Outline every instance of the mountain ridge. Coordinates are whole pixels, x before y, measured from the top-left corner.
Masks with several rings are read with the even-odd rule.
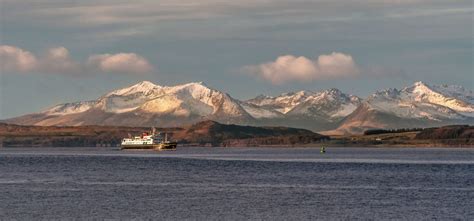
[[[432,89],[434,87],[420,81],[415,83],[411,86],[400,90],[393,88],[378,91],[371,95],[353,112],[346,117],[340,124],[338,128],[326,133],[339,134],[348,134],[360,133],[367,129],[390,128],[425,127],[430,127],[466,123],[470,124],[474,123],[473,112],[474,114],[474,105],[463,101],[457,96],[450,97]],[[469,91],[465,97],[472,96],[472,91]]]
[[[179,126],[209,120],[225,123],[259,126],[285,126],[309,129],[315,131],[330,131],[336,133],[360,133],[367,129],[384,128],[441,126],[447,124],[469,123],[474,121],[474,96],[472,92],[460,86],[450,85],[430,85],[421,81],[399,90],[394,88],[377,91],[365,99],[343,92],[336,88],[319,91],[300,91],[284,93],[276,96],[261,95],[248,100],[239,100],[224,92],[212,88],[201,82],[194,82],[172,86],[161,86],[148,81],[142,81],[127,87],[114,90],[101,96],[95,100],[59,104],[43,111],[5,120],[4,122],[17,124],[49,126],[56,125],[68,126],[89,125],[138,126]]]

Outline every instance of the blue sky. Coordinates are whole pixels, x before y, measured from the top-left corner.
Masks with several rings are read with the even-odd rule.
[[[106,0],[82,1],[48,0],[0,0],[0,56],[1,60],[0,93],[0,119],[38,111],[59,103],[93,99],[113,89],[123,87],[145,79],[163,85],[172,85],[203,80],[208,86],[227,92],[238,99],[248,99],[260,94],[275,95],[284,92],[300,90],[320,90],[334,87],[363,97],[379,89],[394,87],[400,88],[420,80],[435,84],[456,84],[473,89],[473,17],[474,7],[472,1],[402,0],[355,0],[351,1],[333,0],[302,1],[298,0],[249,0],[231,1],[215,0],[185,1],[167,0],[118,1]]]

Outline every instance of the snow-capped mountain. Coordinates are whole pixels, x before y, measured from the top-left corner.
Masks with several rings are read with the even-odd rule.
[[[62,104],[55,106],[43,112],[44,114],[53,116],[56,115],[63,115],[79,113],[84,112],[95,106],[98,103],[95,101],[83,101],[79,102]]]
[[[223,123],[266,126],[287,126],[310,129],[314,131],[330,131],[340,133],[360,133],[369,128],[429,127],[450,124],[474,124],[474,93],[460,86],[433,86],[420,82],[400,90],[396,89],[389,89],[376,92],[364,100],[356,96],[346,94],[337,89],[331,89],[317,92],[309,91],[301,91],[282,94],[274,97],[262,95],[246,101],[240,101],[225,93],[209,87],[201,82],[184,84],[175,86],[160,86],[147,81],[143,81],[131,86],[113,91],[91,101],[84,101],[57,105],[42,112],[26,115],[6,120],[4,122],[32,125],[112,125],[135,126],[179,126],[205,120],[213,120]]]
[[[354,112],[349,115],[341,122],[341,126],[336,130],[340,132],[357,133],[369,128],[390,128],[413,127],[424,127],[463,123],[466,124],[474,123],[474,114],[473,93],[459,86],[431,86],[422,82],[417,82],[410,86],[401,90],[395,89],[388,89],[374,93],[365,100]]]
[[[338,119],[346,116],[353,112],[360,104],[361,100],[359,97],[352,95],[348,95],[343,93],[339,90],[334,88],[329,90],[314,93],[306,99],[295,106],[289,111],[285,114],[292,116],[304,116],[313,117],[315,116],[324,117],[330,120]]]
[[[430,86],[422,82],[416,82],[413,86],[403,89],[402,92],[406,96],[410,96],[411,100],[419,102],[428,103],[434,104],[446,107],[458,112],[461,114],[469,116],[473,116],[474,110],[474,94],[470,91],[465,90],[463,87],[457,86],[449,86],[445,85],[441,86]]]
[[[282,94],[276,97],[261,95],[255,98],[249,100],[246,102],[263,108],[271,109],[287,116],[322,116],[332,118],[344,117],[348,115],[357,108],[361,101],[359,97],[342,93],[340,90],[334,88],[320,92],[302,91]]]
[[[252,121],[252,116],[248,114],[240,104],[241,102],[231,97],[227,94],[208,87],[201,82],[197,83],[190,83],[171,87],[155,85],[147,80],[131,86],[113,91],[93,101],[80,102],[61,104],[39,113],[28,115],[8,120],[15,123],[41,125],[87,125],[91,124],[108,125],[128,125],[132,126],[149,125],[177,126],[183,124],[196,122],[201,120],[210,119],[230,123],[247,123]]]
[[[256,105],[262,107],[275,110],[283,114],[285,114],[292,109],[297,105],[306,100],[312,95],[314,94],[314,92],[304,91],[297,92],[285,93],[275,97],[268,96],[264,95],[261,95],[247,101],[247,103]]]
[[[232,98],[227,94],[208,87],[201,82],[195,83],[191,83],[170,87],[154,85],[153,83],[145,81],[130,87],[111,92],[103,97],[99,99],[100,107],[106,112],[121,113],[133,111],[138,111],[162,115],[170,115],[178,117],[203,116],[215,116],[236,117],[250,117],[240,105],[238,101]]]
[[[266,125],[284,125],[296,127],[301,127],[314,130],[322,130],[334,128],[339,121],[354,111],[359,105],[361,100],[358,96],[344,94],[340,90],[332,88],[328,90],[316,92],[310,91],[304,91],[285,93],[275,97],[261,95],[255,98],[246,101],[247,104],[259,107],[262,109],[273,111],[268,115],[272,117],[260,117],[261,121]]]

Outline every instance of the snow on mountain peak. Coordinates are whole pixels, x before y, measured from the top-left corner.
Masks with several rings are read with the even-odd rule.
[[[342,94],[342,91],[338,90],[340,89],[334,88],[330,88],[332,89],[328,89],[323,92],[330,94],[338,95]]]
[[[175,86],[177,88],[185,88],[189,90],[213,90],[204,84],[200,82],[191,82],[193,83],[189,83],[181,85]]]
[[[161,87],[149,81],[142,81],[140,82],[139,82],[129,87],[130,88],[132,88],[142,90],[148,90],[152,89],[156,87]]]
[[[349,96],[345,94],[341,91],[340,90],[335,88],[330,88],[332,89],[324,90],[325,91],[315,93],[313,96],[319,99],[327,99],[331,101],[334,100],[348,100],[349,98]]]
[[[285,114],[295,107],[296,106],[308,99],[310,96],[314,94],[314,92],[302,90],[302,91],[283,93],[278,96],[274,97],[268,97],[264,99],[259,102],[253,103],[259,106],[265,106],[274,108],[277,111],[281,113]]]
[[[121,96],[125,96],[134,94],[139,93],[144,94],[148,94],[146,95],[153,93],[162,88],[161,86],[153,84],[152,82],[148,81],[143,81],[136,84],[120,89],[113,91],[105,96],[114,96],[112,95]]]
[[[338,89],[334,88],[316,92],[305,90],[281,94],[276,97],[261,95],[247,101],[240,101],[223,92],[209,87],[202,82],[195,82],[173,86],[160,86],[148,81],[143,81],[133,85],[113,91],[95,100],[57,105],[41,113],[45,115],[44,119],[49,123],[54,122],[64,123],[69,120],[69,113],[80,123],[94,123],[101,122],[106,118],[95,121],[91,121],[97,113],[105,112],[104,117],[116,116],[118,121],[129,122],[132,117],[136,120],[157,119],[164,122],[185,122],[202,119],[212,119],[224,122],[241,123],[255,122],[259,123],[280,124],[319,128],[334,125],[347,116],[351,119],[353,113],[362,117],[353,119],[369,119],[362,114],[382,113],[408,120],[419,119],[440,122],[460,121],[474,117],[474,96],[472,92],[460,86],[450,85],[430,85],[423,82],[416,82],[410,86],[400,90],[394,88],[378,91],[363,101],[357,96],[346,94]],[[126,115],[110,115],[127,113]],[[359,107],[359,111],[354,111]]]
[[[371,96],[367,101],[371,109],[375,109],[383,112],[395,114],[400,117],[411,118],[427,118],[433,120],[438,120],[444,118],[459,119],[461,115],[468,116],[474,116],[474,105],[468,102],[470,95],[462,87],[444,86],[432,86],[426,83],[420,81],[414,83],[414,84],[401,90],[393,89],[389,89],[377,92]]]
[[[175,86],[164,87],[163,90],[168,94],[175,94],[184,98],[184,97],[189,96],[193,97],[195,99],[209,99],[214,94],[222,93],[221,92],[211,88],[207,87],[204,83],[200,82],[191,82],[193,83],[189,83]]]
[[[459,112],[469,115],[474,115],[474,105],[472,102],[474,99],[471,91],[466,91],[463,87],[459,86],[431,86],[427,84],[421,82],[417,82],[411,87],[406,88],[402,91],[407,93],[407,96],[411,96],[415,101],[422,102],[427,102],[447,107]]]
[[[193,104],[191,105],[185,105],[185,109],[191,114],[195,114],[202,115],[204,112],[212,115],[225,115],[230,117],[243,116],[247,114],[239,104],[239,102],[226,93],[220,91],[209,87],[204,82],[192,82],[174,86],[166,86],[161,88],[162,93],[166,96],[172,96],[176,100],[184,104]],[[160,105],[158,103],[154,105]]]
[[[431,86],[421,81],[417,81],[419,82],[415,82],[412,86],[408,87],[406,87],[401,91],[404,91],[412,93],[430,93],[434,92],[431,87]]]
[[[399,96],[400,92],[398,89],[394,88],[388,88],[388,89],[376,91],[375,93],[369,96],[369,100],[378,99],[391,99],[396,98]]]
[[[416,81],[418,82],[414,82],[413,86],[423,86],[427,87],[428,85],[428,84],[422,81]]]
[[[250,100],[261,100],[268,99],[272,99],[275,97],[264,95],[265,94],[261,94],[252,99]]]
[[[147,86],[157,86],[155,84],[149,81],[145,81],[147,80],[143,81],[142,81],[136,84],[136,85]]]
[[[472,90],[468,90],[461,86],[457,85],[449,85],[443,84],[445,85],[439,85],[433,86],[434,90],[435,90],[445,95],[452,97],[454,97],[468,103],[473,104],[474,104],[474,94]]]
[[[360,98],[352,95],[348,95],[335,88],[332,88],[327,90],[316,92],[303,90],[301,91],[285,93],[275,97],[260,95],[253,99],[248,100],[246,103],[258,106],[270,110],[277,111],[284,115],[293,116],[327,116],[330,118],[335,117],[337,118],[346,116],[352,112],[360,104]]]
[[[344,117],[348,115],[357,108],[360,103],[360,98],[352,95],[348,95],[344,93],[338,89],[334,88],[318,92],[314,92],[309,96],[304,101],[297,105],[288,113],[292,115],[320,116],[326,117],[330,119]]]
[[[278,97],[293,97],[297,99],[303,98],[311,95],[315,93],[311,91],[302,90],[300,91],[285,93],[282,94]]]
[[[49,115],[63,115],[81,113],[86,111],[92,108],[96,103],[96,101],[79,101],[81,102],[68,103],[60,104],[53,107],[41,113],[43,113]]]
[[[472,91],[468,90],[461,86],[457,85],[445,85],[447,84],[439,85],[430,85],[426,83],[420,81],[414,83],[411,87],[407,87],[402,90],[404,91],[416,94],[420,96],[440,96],[449,97],[462,100],[469,103],[474,103],[474,95]]]
[[[98,99],[98,107],[106,112],[119,113],[129,112],[135,110],[146,101],[150,100],[163,95],[163,87],[156,85],[151,82],[147,81],[142,81],[133,85],[113,91],[105,95]]]

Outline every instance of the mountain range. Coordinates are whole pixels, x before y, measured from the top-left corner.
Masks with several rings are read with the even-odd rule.
[[[474,124],[474,93],[460,86],[448,85],[431,85],[421,82],[417,82],[410,86],[402,89],[389,89],[378,91],[364,99],[356,96],[344,93],[335,88],[322,91],[302,91],[286,93],[275,96],[261,95],[249,100],[238,100],[228,94],[212,88],[201,82],[191,83],[174,86],[160,86],[147,81],[143,81],[131,86],[113,91],[102,96],[95,100],[60,104],[41,112],[26,115],[4,120],[4,122],[25,125],[40,125],[44,126],[59,125],[77,126],[84,125],[147,126],[170,127],[210,120],[225,123],[260,126],[284,126],[302,128],[334,134],[356,134],[368,129],[378,128],[427,127],[451,124]]]

